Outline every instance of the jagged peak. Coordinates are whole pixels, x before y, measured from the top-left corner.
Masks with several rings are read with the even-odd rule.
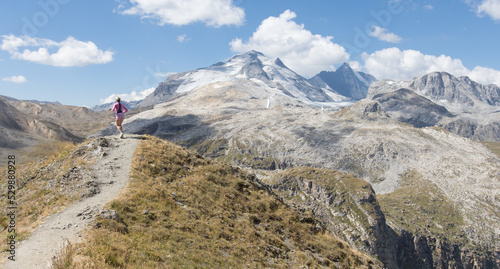
[[[353,70],[349,64],[350,63],[345,62],[335,71],[344,70],[348,70],[353,71]]]
[[[275,63],[277,65],[281,67],[289,69],[288,68],[283,62],[282,62],[280,58],[276,58]]]

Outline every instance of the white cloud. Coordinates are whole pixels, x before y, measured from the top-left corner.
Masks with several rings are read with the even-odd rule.
[[[102,51],[91,41],[85,42],[77,40],[71,36],[61,42],[56,42],[48,39],[36,38],[25,36],[17,37],[13,35],[3,35],[0,49],[9,52],[12,58],[17,59],[24,60],[46,65],[67,67],[72,66],[85,66],[91,64],[104,64],[113,60],[113,52],[109,51]]]
[[[225,25],[243,25],[245,18],[245,13],[243,9],[233,5],[232,0],[128,0],[133,6],[127,9],[122,3],[118,7],[119,13],[126,15],[137,15],[144,19],[151,19],[155,21],[160,25],[170,24],[182,26],[196,22],[202,22],[209,26],[218,27]]]
[[[138,101],[143,99],[149,95],[150,94],[154,92],[155,88],[154,87],[138,92],[134,91],[130,93],[117,94],[113,94],[105,98],[101,98],[100,100],[101,104],[103,104],[115,102],[116,98],[116,97],[120,97],[121,100],[130,102],[131,101]]]
[[[349,55],[342,46],[332,42],[333,37],[329,36],[314,35],[309,31],[304,29],[304,25],[299,25],[292,20],[297,16],[294,12],[287,10],[278,17],[271,16],[263,21],[246,43],[237,38],[230,42],[231,49],[235,52],[241,53],[253,50],[259,51],[270,57],[279,57],[288,67],[302,75],[307,76],[312,76],[323,70],[330,70],[333,64],[345,62],[349,59]]]
[[[447,72],[455,76],[468,76],[473,80],[482,84],[495,84],[500,86],[500,71],[488,68],[477,66],[472,71],[466,68],[460,59],[454,59],[449,56],[443,55],[437,56],[424,54],[419,51],[411,50],[404,50],[402,51],[398,48],[394,47],[374,52],[371,54],[364,53],[362,56],[364,60],[364,69],[369,73],[373,75],[378,79],[382,79],[386,78],[394,80],[410,80],[418,76],[424,75],[431,72],[442,71]]]
[[[351,68],[352,69],[359,72],[359,71],[363,71],[363,66],[357,61],[349,61],[348,63]]]
[[[424,8],[428,10],[432,10],[435,8],[431,5],[425,5]]]
[[[495,20],[500,20],[500,0],[483,0],[479,5],[477,8],[477,14],[481,16],[485,14],[489,16]]]
[[[466,4],[467,4],[473,8],[477,15],[481,17],[485,15],[489,16],[493,19],[496,20],[500,20],[500,0],[464,0]]]
[[[403,39],[397,35],[393,33],[388,32],[388,30],[384,28],[377,26],[373,25],[371,28],[370,32],[368,33],[369,35],[377,38],[380,40],[393,43],[398,43]]]
[[[468,75],[471,79],[479,83],[484,84],[495,84],[500,87],[500,71],[489,68],[478,66],[476,66]]]
[[[176,74],[176,72],[167,72],[163,73],[159,72],[157,72],[156,71],[155,76],[159,77],[163,77],[166,78],[171,75]]]
[[[27,80],[24,76],[20,75],[16,76],[8,77],[6,77],[2,79],[3,81],[17,83],[21,84],[27,82]]]
[[[178,39],[178,42],[182,43],[187,42],[191,39],[187,38],[186,34],[184,34],[179,36],[178,35],[177,41]]]
[[[463,66],[461,60],[452,58],[444,55],[438,56],[430,55],[426,55],[418,51],[412,50],[406,50],[402,51],[398,48],[395,47],[391,48],[385,49],[369,54],[363,53],[363,58],[365,62],[365,70],[379,79],[387,78],[397,80],[409,80],[415,77],[436,71],[444,71],[458,76],[467,74],[469,70]]]

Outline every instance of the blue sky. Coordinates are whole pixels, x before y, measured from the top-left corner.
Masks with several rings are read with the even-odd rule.
[[[446,71],[457,76],[466,75],[483,84],[495,83],[500,86],[500,0],[362,0],[356,1],[332,0],[292,1],[286,0],[38,0],[1,0],[0,5],[0,94],[20,99],[31,99],[60,102],[67,105],[94,106],[118,94],[124,99],[140,98],[157,86],[168,74],[187,71],[208,66],[227,59],[235,54],[255,49],[273,58],[279,57],[289,67],[305,77],[310,77],[323,70],[334,70],[344,62],[349,62],[355,69],[369,73],[380,79],[406,80],[434,71]]]

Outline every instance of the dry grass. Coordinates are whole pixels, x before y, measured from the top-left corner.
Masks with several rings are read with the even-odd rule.
[[[500,157],[500,142],[494,142],[482,141],[484,142],[480,142],[485,146],[491,151]]]
[[[78,188],[85,183],[80,181],[76,173],[72,172],[74,167],[78,167],[78,170],[83,170],[92,163],[92,158],[85,154],[86,148],[85,144],[75,145],[64,143],[57,146],[63,149],[56,154],[46,156],[37,162],[25,163],[20,164],[16,161],[16,185],[15,202],[17,203],[16,216],[16,241],[24,240],[35,227],[39,225],[44,218],[66,207],[81,197],[82,188]],[[10,235],[7,229],[9,219],[7,217],[8,208],[3,206],[0,210],[0,225],[3,229],[0,235],[3,238]],[[5,205],[9,202],[7,195],[7,190],[8,186],[6,181],[2,181],[0,185],[1,192],[0,197],[0,203]],[[7,248],[6,240],[2,240],[0,247],[3,249]],[[7,169],[1,172],[3,178],[7,178]],[[15,160],[20,160],[17,156]],[[44,150],[43,146],[40,150]]]
[[[170,143],[150,137],[140,144],[134,157],[130,184],[120,198],[109,204],[109,208],[118,211],[121,220],[99,220],[94,229],[89,230],[84,243],[79,246],[75,254],[80,258],[67,268],[293,268],[305,267],[310,268],[334,267],[347,268],[373,268],[367,257],[353,250],[345,243],[333,237],[317,226],[317,222],[292,210],[271,193],[251,175],[224,164],[211,162]]]
[[[76,145],[72,142],[64,141],[49,141],[45,143],[40,143],[32,147],[23,150],[19,152],[18,159],[21,159],[23,163],[27,163],[36,162],[46,157],[58,154],[58,153],[66,150],[71,148]]]
[[[402,178],[399,189],[389,194],[378,195],[377,199],[387,219],[401,227],[415,234],[432,236],[438,238],[445,238],[453,243],[463,243],[465,236],[462,230],[462,226],[464,222],[463,218],[460,212],[433,183],[425,180],[415,171],[408,171]]]
[[[68,240],[65,241],[65,245],[52,259],[52,264],[51,264],[53,269],[65,269],[70,267],[73,261],[75,255],[74,255],[76,250],[75,246]]]

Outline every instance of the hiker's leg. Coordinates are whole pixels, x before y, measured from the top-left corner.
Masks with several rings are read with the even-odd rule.
[[[123,133],[122,129],[122,125],[123,119],[117,119],[116,122],[117,129],[118,129],[120,133]]]

